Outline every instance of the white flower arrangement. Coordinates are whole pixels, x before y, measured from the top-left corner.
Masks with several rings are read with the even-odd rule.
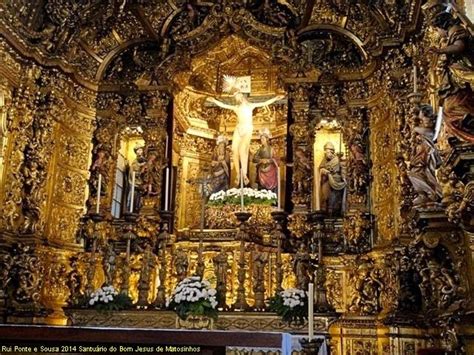
[[[281,292],[280,293],[280,294],[283,299],[283,305],[293,308],[297,306],[304,306],[304,301],[307,296],[305,291],[298,289],[291,288],[293,289],[288,289]]]
[[[167,301],[167,307],[176,311],[176,312],[180,318],[185,319],[190,315],[203,315],[213,317],[217,317],[217,312],[216,308],[218,304],[216,297],[217,293],[215,289],[211,287],[210,283],[206,280],[201,280],[200,276],[194,276],[185,279],[180,282],[172,293],[171,297]]]
[[[269,309],[281,317],[283,321],[290,323],[303,324],[308,315],[307,303],[308,301],[307,293],[303,290],[291,288],[280,292],[270,299]]]
[[[114,297],[118,295],[118,293],[114,288],[113,286],[104,286],[94,292],[90,295],[89,305],[93,307],[97,302],[108,303],[114,300]]]
[[[121,310],[129,308],[132,306],[132,301],[130,297],[126,294],[118,293],[113,286],[104,286],[91,293],[84,306],[88,307],[92,307],[101,310]]]
[[[222,190],[212,194],[209,198],[209,203],[214,205],[227,204],[241,204],[241,193],[244,197],[244,202],[247,204],[253,203],[260,204],[274,204],[277,200],[277,195],[273,191],[267,190],[258,190],[250,188],[233,188],[226,191]]]

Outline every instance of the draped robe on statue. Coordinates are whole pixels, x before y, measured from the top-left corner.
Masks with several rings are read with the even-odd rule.
[[[262,145],[256,153],[252,161],[257,164],[257,173],[259,188],[270,190],[275,190],[278,185],[278,162],[271,146],[267,145],[266,146]]]
[[[453,54],[449,55],[443,69],[440,86],[438,90],[440,97],[444,99],[443,107],[445,122],[448,129],[456,136],[466,141],[474,142],[474,129],[473,125],[474,115],[474,94],[470,86],[474,84],[474,49],[470,41],[470,35],[467,30],[460,26],[452,26],[448,32],[447,46],[451,45],[458,41],[465,42],[466,50],[461,54]]]
[[[331,159],[325,157],[319,166],[319,170],[325,169],[330,172],[326,174],[320,174],[320,204],[321,209],[330,215],[335,214],[341,214],[343,207],[344,191],[346,184],[342,174],[342,167],[338,156],[334,155]]]
[[[419,138],[419,142],[416,147],[410,163],[410,170],[408,174],[410,180],[414,188],[417,193],[424,193],[430,201],[434,201],[442,197],[441,189],[434,174],[436,170],[441,164],[441,160],[433,142],[431,130],[418,127],[414,129]]]
[[[228,153],[227,155],[225,144],[222,148],[218,145],[215,150],[213,154],[211,170],[212,178],[212,193],[215,193],[224,190],[224,191],[228,190],[229,186],[230,178],[230,159]]]

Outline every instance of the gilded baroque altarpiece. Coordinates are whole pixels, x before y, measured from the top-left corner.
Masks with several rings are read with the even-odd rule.
[[[473,105],[458,103],[474,101],[466,83],[473,83],[474,68],[458,58],[469,58],[465,48],[474,48],[472,25],[460,5],[448,6],[441,1],[246,1],[90,1],[85,7],[66,0],[47,0],[38,5],[25,1],[7,1],[0,5],[0,298],[0,315],[3,322],[34,322],[132,326],[175,327],[175,315],[165,310],[164,300],[182,278],[198,273],[216,286],[224,281],[223,314],[214,326],[219,329],[306,331],[307,325],[288,326],[266,310],[265,300],[284,289],[315,283],[316,329],[327,338],[334,354],[415,354],[418,349],[434,347],[450,350],[474,351],[472,340],[473,170],[474,164]],[[262,186],[261,153],[265,135],[278,175],[275,205],[223,205],[208,203],[214,177],[226,172],[226,190],[240,189],[230,143],[241,124],[237,115],[208,99],[217,97],[228,106],[237,98],[223,87],[227,76],[251,77],[250,103],[259,103],[281,95],[273,104],[254,109],[249,149],[248,188],[256,191]],[[125,317],[118,314],[100,316],[93,311],[73,310],[71,304],[105,283],[130,295],[136,307],[151,312],[143,318],[130,309]],[[252,214],[249,220],[239,219],[240,207]],[[446,41],[441,41],[436,28],[445,27]],[[451,44],[456,56],[442,49]],[[227,169],[217,170],[228,159]]]

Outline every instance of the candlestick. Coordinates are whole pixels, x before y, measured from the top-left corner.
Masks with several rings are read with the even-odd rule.
[[[339,153],[341,154],[341,158],[342,156],[341,152],[342,154],[342,128],[339,132]]]
[[[413,69],[413,79],[414,89],[414,93],[417,93],[417,69],[416,64]]]
[[[174,172],[173,168],[170,169],[169,180],[169,202],[168,209],[171,210],[173,206],[172,207],[173,195],[173,184],[174,176],[173,178]]]
[[[315,202],[315,207],[314,209],[312,205],[310,210],[314,210],[319,211],[320,209],[320,169],[318,168],[316,169],[315,178],[315,183],[313,186],[314,195],[315,199],[311,198],[311,203]]]
[[[243,186],[244,188],[243,179],[243,171],[241,168],[240,173],[240,183],[241,187],[240,191],[241,199],[241,210],[243,213],[244,209],[244,203]]]
[[[314,308],[313,310],[314,304],[314,285],[313,283],[309,283],[308,288],[308,341],[312,341],[314,337]]]
[[[131,239],[127,239],[126,254],[126,258],[127,264],[130,260]]]
[[[135,187],[135,183],[136,173],[134,170],[132,173],[132,181],[131,194],[130,207],[129,212],[132,213],[133,213],[134,201]]]
[[[434,136],[433,137],[433,141],[436,141],[438,137],[440,132],[443,119],[443,108],[444,107],[440,106],[438,112],[437,118],[435,126]]]
[[[318,238],[318,262],[321,266],[322,262],[322,242],[321,235],[319,235]]]
[[[164,210],[166,211],[168,210],[169,190],[169,167],[166,168],[165,187],[165,201]]]
[[[96,212],[98,215],[100,212],[100,200],[101,192],[102,176],[100,173],[98,177],[97,195]]]
[[[278,177],[277,186],[277,209],[280,210],[281,210],[281,176],[279,167],[277,165],[277,170],[278,174],[277,179]]]

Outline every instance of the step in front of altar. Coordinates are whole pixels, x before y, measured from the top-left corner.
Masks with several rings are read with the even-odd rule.
[[[147,310],[119,311],[110,312],[93,310],[69,309],[66,311],[70,325],[77,326],[123,327],[134,328],[167,329],[176,329],[176,313],[169,311]],[[286,332],[296,334],[307,334],[307,322],[301,325],[289,325],[281,320],[275,313],[265,312],[220,312],[218,318],[213,325],[213,330],[238,331],[271,331]],[[323,318],[314,318],[315,331],[326,332],[328,327],[327,320]]]

